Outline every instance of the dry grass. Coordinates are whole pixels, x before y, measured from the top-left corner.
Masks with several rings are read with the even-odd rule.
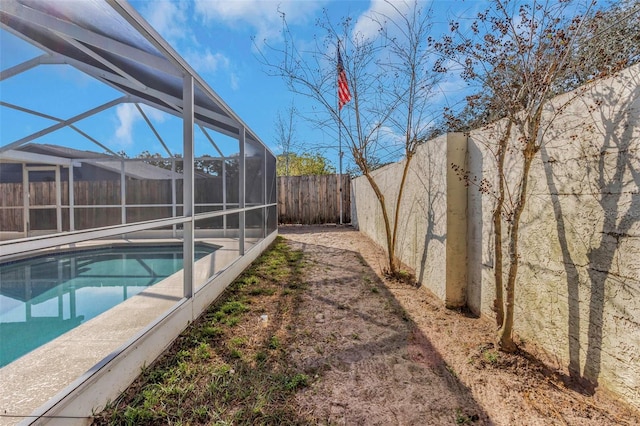
[[[226,290],[222,297],[195,321],[153,365],[145,369],[134,383],[115,401],[94,417],[94,425],[121,424],[306,424],[315,421],[297,413],[291,400],[297,390],[309,385],[309,377],[298,371],[288,361],[286,349],[289,344],[290,330],[300,293],[304,286],[300,278],[304,264],[301,251],[293,250],[279,237],[272,246]]]
[[[161,359],[143,372],[138,380],[115,402],[95,417],[95,424],[274,424],[447,425],[458,424],[489,425],[640,425],[640,414],[602,392],[585,393],[571,384],[561,366],[554,366],[533,346],[525,343],[517,354],[499,353],[491,342],[495,336],[494,322],[486,318],[475,318],[446,308],[423,288],[384,276],[385,257],[381,249],[361,234],[347,227],[286,227],[279,230],[288,240],[280,239],[232,285],[218,301],[180,337]]]

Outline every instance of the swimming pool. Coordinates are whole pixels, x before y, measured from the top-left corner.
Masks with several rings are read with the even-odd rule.
[[[72,329],[182,269],[183,245],[147,245],[139,246],[120,245],[107,247],[51,254],[0,264],[0,368],[23,355]],[[195,244],[195,259],[199,259],[215,251],[217,247],[205,244]]]

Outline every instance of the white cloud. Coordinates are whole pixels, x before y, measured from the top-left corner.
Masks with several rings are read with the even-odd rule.
[[[189,9],[189,3],[184,0],[164,0],[149,2],[140,10],[152,26],[175,48],[181,52],[181,54],[198,73],[214,72],[220,68],[228,66],[229,60],[220,53],[212,53],[210,49],[200,49],[194,30],[194,26],[189,21],[192,13],[196,13]],[[187,49],[180,49],[181,45]]]
[[[226,76],[230,79],[228,83],[233,90],[237,90],[239,86],[239,78],[237,74],[231,71],[231,61],[228,57],[221,53],[213,53],[208,49],[204,51],[205,52],[192,50],[185,54],[185,58],[190,65],[195,69],[198,74],[202,75],[209,74],[213,74],[219,71],[224,71]]]
[[[235,73],[231,73],[230,76],[230,83],[231,87],[234,91],[239,89],[239,78],[237,74]]]
[[[450,72],[445,80],[439,83],[433,90],[429,97],[429,104],[436,106],[445,106],[454,107],[464,100],[464,97],[470,92],[468,83],[456,72]]]
[[[403,13],[409,10],[413,5],[413,0],[396,1],[372,0],[369,9],[364,12],[356,21],[353,32],[353,37],[361,37],[367,39],[373,39],[377,37],[380,26],[378,21],[383,22],[385,17],[394,18],[399,13]]]
[[[147,4],[143,14],[152,26],[168,41],[173,45],[178,40],[188,38],[190,34],[187,24],[187,16],[188,4],[181,0],[176,2],[167,0],[163,1],[154,1]]]
[[[139,105],[152,123],[162,123],[169,119],[170,115],[162,111],[152,107],[143,104]]]
[[[279,11],[285,13],[289,25],[297,25],[306,23],[328,0],[311,0],[307,1],[291,0],[241,0],[237,1],[223,0],[195,0],[195,13],[201,17],[205,23],[222,23],[233,28],[240,28],[247,24],[253,29],[257,40],[269,39],[278,36],[281,29],[281,17]]]
[[[133,136],[135,123],[144,119],[138,110],[135,104],[131,103],[127,103],[125,104],[121,104],[116,107],[116,114],[118,122],[115,134],[118,144],[126,147],[132,145],[134,138]],[[141,105],[142,110],[152,123],[161,123],[165,121],[169,118],[169,115],[157,109],[145,105]]]
[[[221,53],[212,53],[208,48],[204,51],[198,51],[192,50],[185,54],[185,58],[188,62],[200,75],[208,72],[214,73],[220,69],[228,69],[231,60]]]
[[[141,117],[134,104],[127,103],[125,104],[118,105],[116,109],[116,113],[119,124],[116,130],[116,137],[119,143],[125,146],[131,145],[133,140],[132,136],[133,126],[135,121],[142,118]]]
[[[404,146],[405,142],[405,138],[404,135],[395,133],[393,129],[387,126],[382,125],[378,130],[380,139],[388,146],[398,147],[399,146]]]

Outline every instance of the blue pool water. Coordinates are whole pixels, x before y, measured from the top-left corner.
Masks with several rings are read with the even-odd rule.
[[[182,269],[183,245],[159,246],[119,246],[81,251],[59,253],[0,264],[0,368],[36,348],[58,337],[66,332]],[[215,251],[215,247],[198,243],[195,248],[195,258],[199,259]]]

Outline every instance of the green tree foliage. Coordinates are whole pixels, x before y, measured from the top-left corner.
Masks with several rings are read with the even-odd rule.
[[[329,164],[328,160],[319,153],[305,153],[301,154],[291,153],[286,154],[277,155],[277,176],[284,176],[318,175],[323,175],[336,173],[335,167]],[[287,171],[287,163],[288,165],[288,174]]]
[[[223,160],[225,163],[224,170],[228,178],[237,175],[239,166],[236,154],[226,158],[225,160],[205,155],[194,160],[194,169],[196,177],[219,176],[223,176]],[[173,170],[177,173],[182,173],[184,169],[182,155],[177,153],[173,158],[164,157],[159,153],[150,153],[147,149],[138,154],[135,158],[143,160],[145,163],[168,170]],[[117,153],[124,158],[129,158],[123,150],[122,152]]]

